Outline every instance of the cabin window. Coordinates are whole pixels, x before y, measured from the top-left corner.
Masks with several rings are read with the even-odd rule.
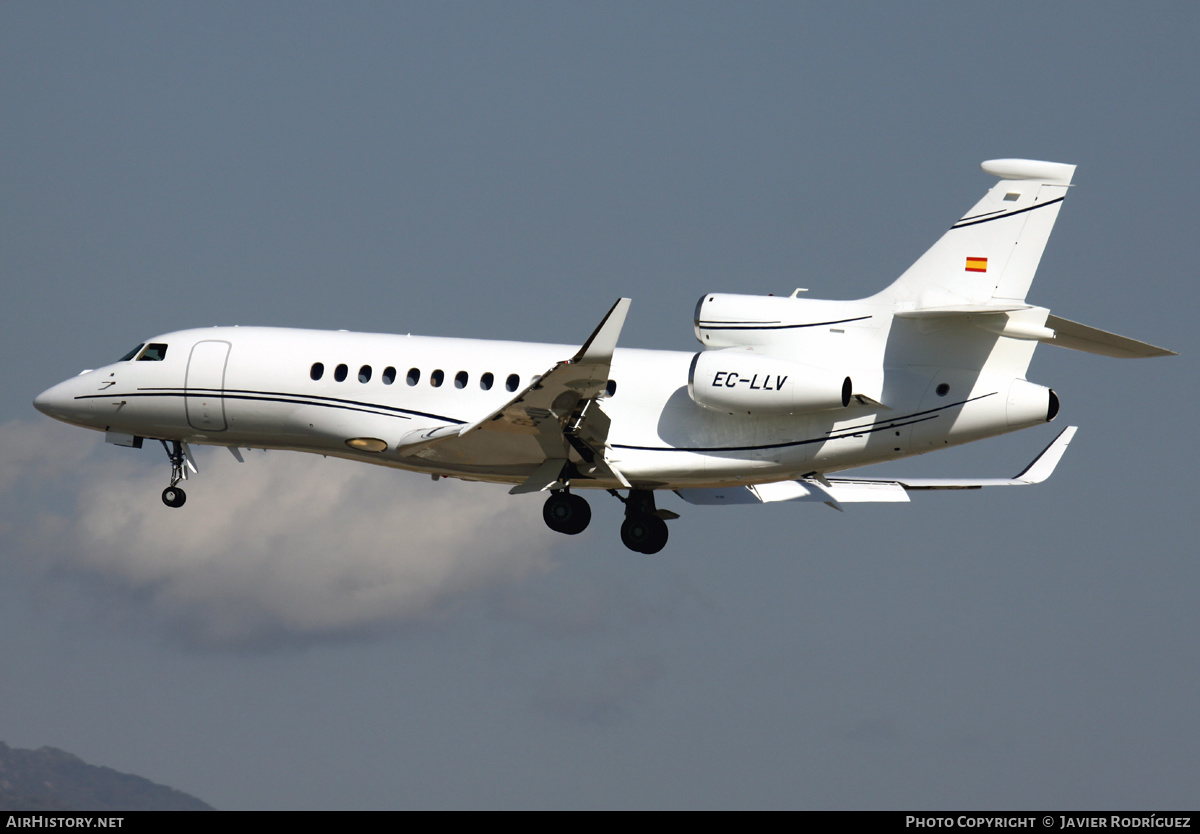
[[[410,386],[414,386],[418,384],[420,380],[421,374],[420,370],[416,368],[411,368],[408,372],[406,378],[407,384]]]
[[[430,382],[433,387],[440,387],[444,380],[444,373],[440,368],[431,373]]]
[[[130,361],[140,352],[145,345],[145,343],[139,343],[136,347],[122,357],[119,361]]]
[[[382,372],[381,379],[385,385],[390,385],[394,383],[396,376],[396,368],[389,366]]]
[[[370,381],[372,374],[372,369],[370,365],[363,365],[358,372],[358,381],[365,384]]]
[[[950,390],[950,386],[946,383],[942,383],[937,386],[936,391],[937,396],[942,397],[946,396]]]
[[[520,377],[516,374],[510,374],[506,380],[505,386],[507,391],[511,392],[515,392],[518,388],[520,384]]]
[[[463,371],[460,371],[456,374],[454,383],[456,388],[461,389],[465,388],[468,382],[469,377],[467,372]]]
[[[138,358],[138,361],[162,361],[165,357],[168,345],[161,343],[150,343],[145,349]]]
[[[335,380],[338,382],[344,382],[348,375],[348,367],[344,364],[338,364],[335,369]]]
[[[324,365],[320,362],[316,362],[311,366],[310,373],[310,378],[315,381],[319,380],[322,378],[324,371]]]
[[[490,372],[486,372],[480,376],[480,388],[483,390],[490,390],[494,382],[494,375]]]
[[[609,379],[606,386],[605,391],[607,397],[612,397],[615,393],[617,389],[617,384],[615,380]]]

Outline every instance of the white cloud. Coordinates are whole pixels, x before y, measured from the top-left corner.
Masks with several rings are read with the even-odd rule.
[[[439,615],[466,596],[511,583],[533,571],[549,569],[552,544],[539,518],[540,502],[509,497],[503,487],[444,480],[434,484],[425,476],[298,453],[253,452],[240,465],[223,450],[199,450],[200,475],[187,482],[188,501],[182,509],[167,509],[158,498],[169,472],[164,454],[150,446],[139,452],[94,444],[59,456],[53,466],[19,447],[46,448],[46,435],[55,428],[12,422],[0,428],[0,456],[8,489],[33,476],[63,480],[69,472],[77,486],[76,509],[34,521],[21,521],[27,540],[36,537],[41,555],[51,554],[56,566],[101,577],[131,606],[146,606],[186,640],[203,645],[253,645],[293,639],[309,640],[378,630]]]
[[[45,420],[31,421],[14,420],[0,425],[0,495],[21,484],[41,483],[58,478],[82,465],[93,449],[98,435]]]

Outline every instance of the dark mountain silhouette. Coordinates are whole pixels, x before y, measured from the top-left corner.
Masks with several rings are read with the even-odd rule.
[[[189,795],[138,776],[122,773],[110,768],[91,765],[72,754],[48,746],[33,750],[11,748],[0,741],[0,811],[36,811],[43,812],[86,811],[200,810],[214,810],[211,806]]]

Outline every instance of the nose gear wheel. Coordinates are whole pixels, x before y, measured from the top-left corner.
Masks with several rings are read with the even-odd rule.
[[[181,481],[186,479],[186,468],[187,462],[184,447],[181,441],[173,440],[169,447],[166,440],[160,440],[171,464],[171,475],[170,486],[162,491],[162,500],[165,505],[172,508],[182,507],[186,500],[186,493],[176,485]]]

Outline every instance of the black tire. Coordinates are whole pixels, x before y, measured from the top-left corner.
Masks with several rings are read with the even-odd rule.
[[[662,550],[666,545],[668,538],[668,530],[665,522],[656,516],[638,515],[627,518],[621,526],[621,538],[626,547],[636,552],[647,554],[653,554]]]
[[[591,512],[589,503],[580,496],[561,491],[551,493],[543,507],[543,518],[549,529],[568,535],[576,535],[586,529],[591,519]]]
[[[162,500],[165,505],[169,507],[176,508],[183,506],[186,500],[186,496],[185,491],[177,487],[168,487],[162,491]]]

